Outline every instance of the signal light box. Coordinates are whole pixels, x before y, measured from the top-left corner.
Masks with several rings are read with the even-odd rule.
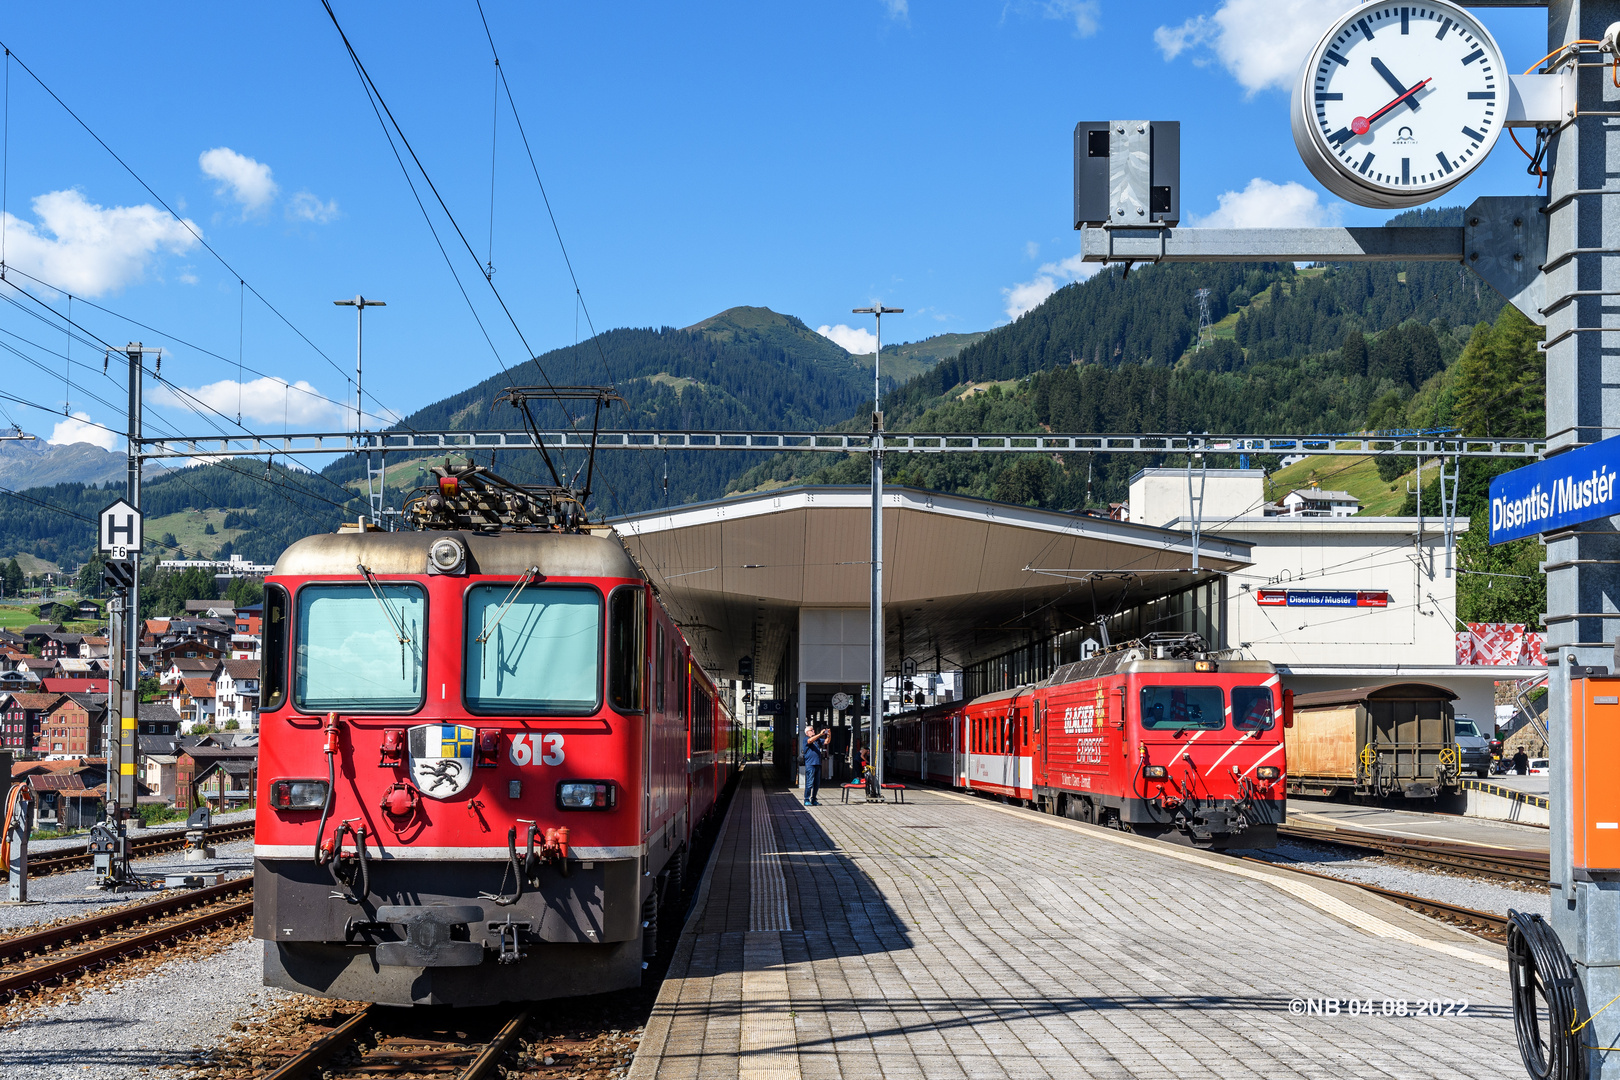
[[[1179,225],[1179,121],[1124,121],[1080,122],[1074,130],[1074,227],[1157,227]]]

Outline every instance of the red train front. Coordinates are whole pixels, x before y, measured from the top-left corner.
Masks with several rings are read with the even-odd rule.
[[[1075,819],[1210,847],[1266,847],[1273,843],[1285,809],[1284,729],[1290,714],[1273,665],[1205,652],[1197,637],[1174,637],[1133,643],[1060,668],[1047,681],[899,718],[889,725],[895,773],[1001,796]]]
[[[259,797],[255,842],[255,936],[264,939],[266,984],[344,999],[469,1005],[600,992],[638,984],[645,959],[655,950],[660,902],[679,893],[690,837],[728,777],[731,725],[712,684],[693,662],[685,640],[616,538],[577,531],[344,532],[299,540],[284,553],[266,587]]]

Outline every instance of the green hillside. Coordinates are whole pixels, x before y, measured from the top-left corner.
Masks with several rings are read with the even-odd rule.
[[[941,334],[919,341],[883,347],[882,372],[885,388],[906,383],[942,361],[953,358],[966,348],[980,341],[991,332]],[[853,356],[854,362],[869,373],[872,368],[875,354],[859,354]]]

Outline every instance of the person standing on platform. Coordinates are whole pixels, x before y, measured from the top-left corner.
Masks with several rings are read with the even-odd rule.
[[[1526,775],[1528,771],[1529,758],[1522,745],[1513,756],[1512,760],[1515,773],[1519,775]]]
[[[804,758],[805,766],[805,782],[804,805],[809,806],[819,805],[819,788],[822,757],[830,737],[830,731],[816,732],[813,725],[806,725],[805,732],[806,741]]]

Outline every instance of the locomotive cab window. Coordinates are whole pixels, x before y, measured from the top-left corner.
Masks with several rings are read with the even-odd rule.
[[[469,711],[481,713],[560,715],[582,715],[597,711],[601,661],[601,596],[596,589],[586,586],[531,585],[515,592],[509,584],[473,585],[466,593],[464,695]]]
[[[296,659],[294,693],[296,706],[305,711],[346,710],[410,713],[422,705],[424,680],[426,594],[420,586],[408,583],[367,582],[358,584],[315,584],[303,586],[297,593]]]
[[[643,708],[644,677],[646,646],[646,602],[640,586],[621,586],[613,591],[609,600],[609,691],[611,703],[621,712],[640,712]]]
[[[1272,693],[1268,687],[1234,687],[1231,692],[1233,723],[1236,729],[1250,731],[1269,730],[1275,723]]]
[[[1222,689],[1211,686],[1186,686],[1150,685],[1140,689],[1141,722],[1144,728],[1163,730],[1217,730],[1224,727],[1224,703]]]
[[[278,585],[268,585],[264,592],[264,598],[261,655],[263,659],[260,683],[260,712],[269,712],[280,708],[285,701],[289,603],[286,590]]]

